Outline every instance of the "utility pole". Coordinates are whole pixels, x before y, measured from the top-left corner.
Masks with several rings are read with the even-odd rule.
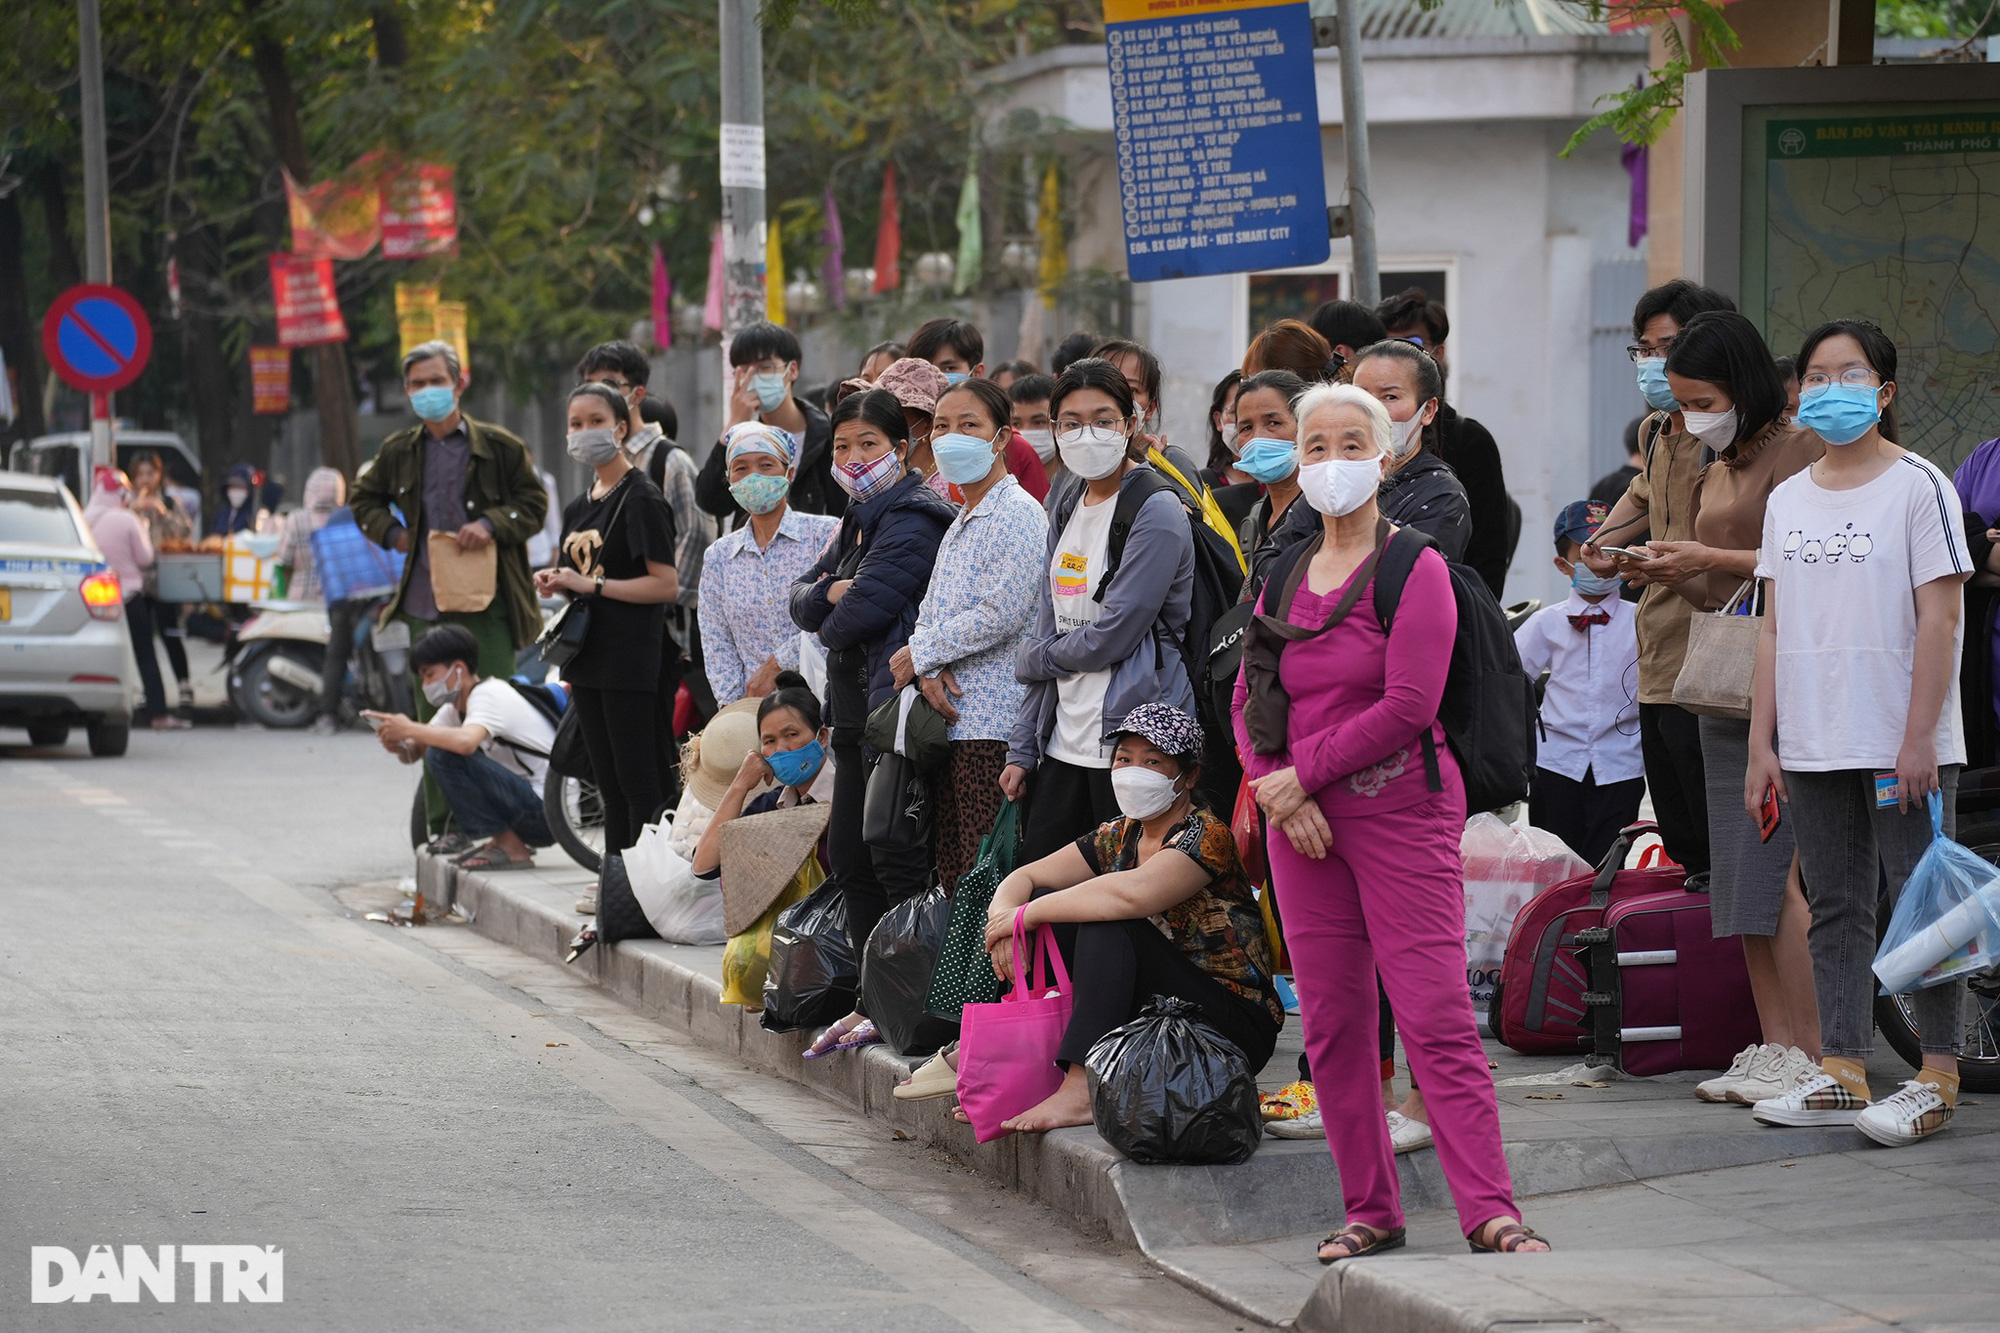
[[[111,282],[111,256],[103,83],[98,0],[78,0],[80,43],[80,93],[84,165],[85,231],[85,277],[91,283]],[[113,461],[110,394],[106,393],[91,394],[91,430],[93,466],[110,465]]]
[[[722,188],[722,231],[724,264],[723,343],[724,402],[732,390],[725,348],[737,332],[766,318],[765,263],[766,259],[765,168],[761,30],[758,24],[759,0],[718,0],[721,67],[720,181]]]
[[[1347,183],[1352,219],[1351,248],[1353,283],[1352,300],[1371,308],[1380,303],[1381,295],[1376,243],[1375,220],[1370,181],[1370,156],[1363,83],[1359,9],[1359,0],[1338,0],[1336,18],[1341,78],[1343,135],[1347,169]]]

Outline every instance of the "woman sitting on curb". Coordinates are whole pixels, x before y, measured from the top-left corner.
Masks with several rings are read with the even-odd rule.
[[[834,769],[818,699],[799,674],[783,670],[776,677],[775,690],[758,701],[756,715],[758,742],[745,756],[733,781],[719,800],[691,858],[694,874],[703,879],[720,878],[722,828],[734,819],[806,803],[831,800]],[[722,713],[710,721],[708,730],[726,730],[728,713]],[[774,780],[778,784],[753,797],[751,794]]]
[[[1186,999],[1200,1006],[1203,1018],[1243,1052],[1253,1074],[1270,1059],[1283,1018],[1262,919],[1227,824],[1193,802],[1203,736],[1196,719],[1169,705],[1148,703],[1131,710],[1116,735],[1109,779],[1123,817],[1107,822],[1080,840],[1010,874],[994,893],[986,939],[996,975],[1006,982],[1013,974],[1012,942],[1016,910],[1026,906],[1026,928],[1052,924],[1074,987],[1074,1012],[1056,1057],[1067,1071],[1056,1093],[1004,1124],[1011,1131],[1039,1131],[1093,1122],[1083,1062],[1099,1038],[1136,1017],[1144,1003],[1155,994]]]

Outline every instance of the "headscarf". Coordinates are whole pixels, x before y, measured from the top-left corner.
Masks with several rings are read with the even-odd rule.
[[[129,478],[121,469],[99,464],[93,471],[93,488],[89,503],[84,510],[87,525],[94,524],[100,515],[111,510],[128,508],[134,488]]]
[[[229,470],[211,532],[225,537],[237,532],[254,528],[261,503],[261,475],[250,464],[237,464]],[[227,491],[230,486],[242,486],[250,492],[243,506],[234,509],[228,504]]]
[[[310,514],[313,529],[323,526],[332,513],[345,502],[345,479],[338,470],[325,466],[314,469],[308,476],[303,489],[303,507]]]
[[[950,386],[946,375],[930,362],[915,357],[905,357],[893,363],[883,371],[872,387],[892,392],[903,406],[931,414],[935,413],[937,401]]]
[[[740,455],[760,452],[770,454],[778,458],[788,473],[795,468],[797,461],[797,442],[789,432],[762,422],[746,421],[728,429],[723,437],[725,467]]]

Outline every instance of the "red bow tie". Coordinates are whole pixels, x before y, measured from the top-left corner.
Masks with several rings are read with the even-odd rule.
[[[1580,614],[1567,615],[1567,619],[1574,630],[1583,631],[1593,625],[1602,625],[1610,623],[1610,614],[1604,610],[1599,608]]]

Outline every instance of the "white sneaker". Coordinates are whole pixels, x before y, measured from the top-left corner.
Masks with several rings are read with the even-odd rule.
[[[1747,1047],[1736,1055],[1728,1068],[1723,1074],[1697,1084],[1694,1090],[1695,1096],[1704,1102],[1721,1103],[1728,1101],[1731,1089],[1751,1073],[1752,1069],[1759,1069],[1778,1055],[1780,1048],[1770,1044],[1758,1044]]]
[[[1803,1079],[1780,1096],[1760,1100],[1752,1107],[1755,1118],[1763,1123],[1780,1126],[1833,1126],[1854,1124],[1861,1113],[1869,1104],[1853,1094],[1844,1084],[1830,1074],[1820,1073]]]
[[[1430,1125],[1406,1116],[1397,1111],[1391,1110],[1386,1113],[1394,1153],[1399,1155],[1432,1146],[1433,1137]]]
[[[1912,1079],[1904,1083],[1896,1093],[1870,1104],[1854,1121],[1855,1127],[1876,1143],[1893,1147],[1914,1144],[1947,1126],[1956,1109],[1944,1101],[1938,1083]]]
[[[1273,1137],[1284,1139],[1323,1139],[1325,1134],[1322,1112],[1316,1109],[1300,1116],[1284,1120],[1267,1122],[1264,1130]]]
[[[1726,1095],[1731,1103],[1749,1106],[1755,1105],[1758,1101],[1781,1096],[1803,1079],[1811,1077],[1820,1071],[1819,1063],[1800,1049],[1779,1047],[1773,1060],[1762,1066],[1753,1066],[1752,1072],[1730,1089]]]

